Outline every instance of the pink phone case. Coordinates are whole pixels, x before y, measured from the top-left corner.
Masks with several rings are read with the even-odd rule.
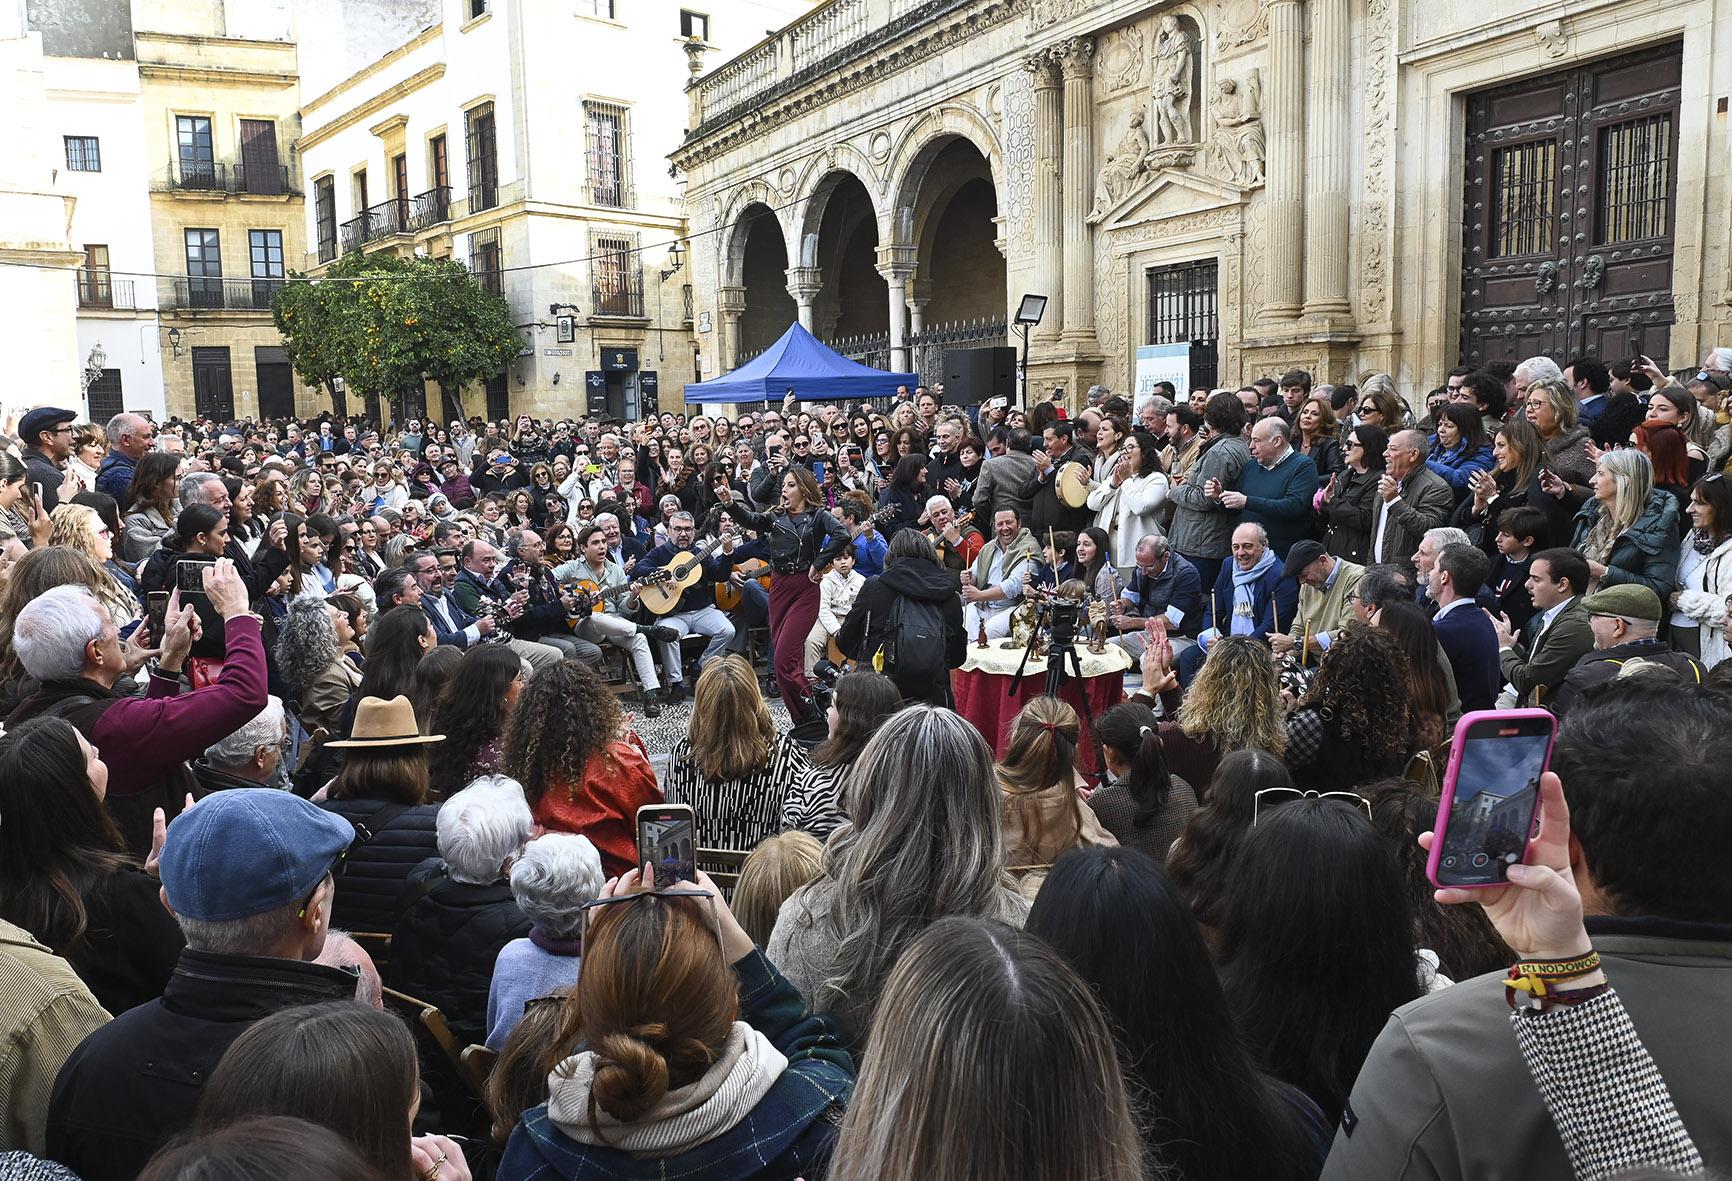
[[[1548,771],[1556,738],[1556,719],[1550,712],[1542,709],[1525,709],[1477,711],[1466,714],[1459,720],[1452,739],[1452,752],[1443,781],[1438,809],[1433,828],[1433,839],[1427,862],[1427,878],[1439,887],[1465,889],[1500,888],[1505,882],[1494,882],[1467,884],[1438,882],[1438,872],[1446,841],[1448,823],[1467,737],[1472,727],[1485,722],[1525,721],[1529,719],[1544,720],[1549,724],[1546,752],[1541,772]],[[1533,810],[1527,819],[1528,830],[1531,834],[1534,817],[1538,814],[1539,799],[1536,793]]]

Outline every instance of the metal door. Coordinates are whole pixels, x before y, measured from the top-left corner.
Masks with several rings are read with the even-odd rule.
[[[1576,353],[1594,354],[1609,362],[1644,352],[1664,366],[1673,314],[1671,277],[1681,47],[1675,42],[1469,97],[1461,337],[1464,364],[1548,355],[1561,364]]]
[[[229,347],[196,347],[190,350],[194,383],[195,413],[220,423],[233,421],[235,417],[232,387],[232,377]]]

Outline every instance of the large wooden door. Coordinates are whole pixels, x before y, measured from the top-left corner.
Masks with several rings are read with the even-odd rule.
[[[1609,362],[1645,352],[1664,367],[1673,312],[1671,281],[1681,49],[1676,42],[1473,95],[1468,100],[1461,347],[1464,364],[1547,355],[1562,363],[1575,353],[1594,354]]]
[[[196,414],[221,423],[234,421],[234,411],[230,349],[225,347],[196,347],[191,350],[195,406]]]

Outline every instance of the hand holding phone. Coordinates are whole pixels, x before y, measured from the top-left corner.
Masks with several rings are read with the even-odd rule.
[[[695,852],[697,847],[693,809],[686,805],[663,804],[642,806],[637,810],[638,864],[648,870],[653,871],[655,879],[664,886],[696,880]]]
[[[1468,890],[1503,887],[1508,881],[1508,870],[1530,858],[1529,842],[1541,797],[1540,780],[1546,776],[1556,731],[1556,718],[1546,710],[1524,709],[1505,711],[1475,711],[1463,717],[1456,728],[1451,759],[1443,782],[1437,818],[1428,848],[1427,877],[1441,889]],[[1567,849],[1562,861],[1551,864],[1568,865]]]

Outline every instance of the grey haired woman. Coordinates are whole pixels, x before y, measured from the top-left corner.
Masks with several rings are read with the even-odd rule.
[[[360,686],[363,673],[342,654],[342,644],[354,640],[347,614],[316,596],[300,596],[292,601],[280,626],[276,649],[277,671],[284,684],[295,697],[297,717],[309,732],[322,727],[330,734],[339,733],[346,704]]]

